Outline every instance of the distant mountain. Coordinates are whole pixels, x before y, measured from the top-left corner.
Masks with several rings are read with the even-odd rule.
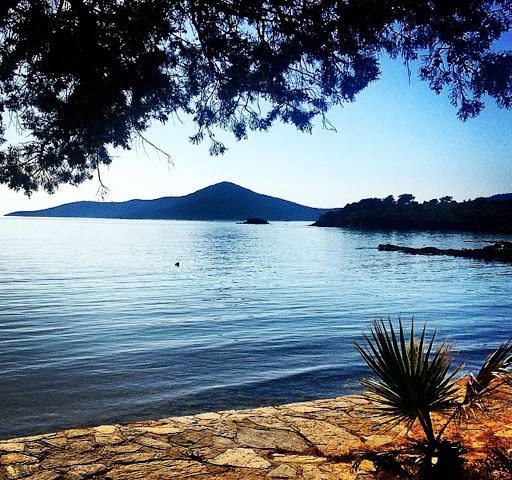
[[[122,202],[105,202],[87,201],[75,202],[41,210],[11,212],[8,216],[57,217],[114,218],[127,219],[165,219],[188,220],[242,220],[253,217],[260,217],[271,221],[286,220],[297,220],[306,221],[315,220],[329,210],[309,207],[281,199],[257,193],[229,182],[222,182],[181,197],[165,197],[152,200],[133,200]]]

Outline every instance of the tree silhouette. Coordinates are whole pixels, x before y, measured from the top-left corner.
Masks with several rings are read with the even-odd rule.
[[[396,203],[390,203],[389,197],[382,199],[364,199],[358,202],[347,204],[344,208],[334,211],[330,211],[320,217],[313,225],[324,227],[349,227],[367,229],[417,230],[436,231],[468,231],[479,232],[512,233],[512,200],[505,195],[503,200],[492,198],[479,198],[462,202],[455,202],[452,197],[444,197],[439,200],[435,199],[421,203],[412,200],[413,196],[409,194],[402,194]]]
[[[226,148],[213,134],[216,128],[231,131],[238,140],[246,137],[249,130],[266,130],[278,119],[306,132],[311,129],[313,117],[320,115],[326,123],[325,114],[332,105],[353,101],[357,93],[379,77],[379,59],[382,53],[409,63],[419,61],[419,74],[436,93],[448,88],[451,100],[462,120],[477,115],[483,108],[483,98],[488,94],[503,108],[512,107],[512,53],[495,51],[494,42],[512,27],[512,0],[491,1],[477,0],[240,0],[211,1],[159,0],[1,0],[0,5],[0,107],[3,113],[2,136],[10,121],[23,133],[23,140],[5,145],[0,154],[0,182],[29,194],[41,187],[50,192],[63,182],[76,185],[91,177],[101,164],[110,164],[109,147],[129,148],[154,120],[165,122],[171,116],[184,112],[191,115],[198,129],[191,139],[194,144],[209,139],[211,155],[221,154]]]
[[[406,193],[399,195],[397,202],[397,204],[402,206],[407,205],[408,205],[414,201],[415,197],[414,195],[410,194],[404,194]]]

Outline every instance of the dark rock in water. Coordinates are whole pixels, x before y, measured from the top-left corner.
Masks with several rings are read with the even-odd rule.
[[[497,241],[490,245],[482,248],[472,249],[439,249],[435,247],[424,247],[420,248],[406,247],[389,244],[379,244],[378,251],[394,251],[416,255],[442,255],[459,257],[504,262],[512,263],[512,242],[501,241]]]
[[[261,218],[249,218],[242,222],[240,223],[244,224],[248,224],[259,225],[268,224],[270,223],[266,220]]]

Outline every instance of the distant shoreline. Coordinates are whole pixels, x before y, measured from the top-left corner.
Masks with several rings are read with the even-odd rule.
[[[449,198],[420,203],[415,202],[413,195],[408,195],[406,200],[401,200],[403,194],[397,201],[392,196],[384,199],[366,199],[356,203],[350,204],[337,211],[330,211],[320,217],[313,225],[319,227],[340,227],[373,230],[452,232],[466,232],[488,234],[512,234],[512,199],[498,200],[490,198],[484,198],[457,203]]]

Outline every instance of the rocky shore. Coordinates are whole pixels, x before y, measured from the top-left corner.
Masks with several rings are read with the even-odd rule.
[[[497,241],[490,245],[481,248],[473,249],[441,249],[434,247],[423,247],[419,248],[400,246],[389,244],[381,244],[377,247],[379,251],[398,252],[415,255],[442,256],[450,256],[490,261],[497,261],[501,262],[512,263],[512,242],[501,241]]]
[[[106,425],[14,439],[0,442],[0,479],[67,480],[100,479],[110,480],[221,479],[230,480],[247,479],[348,480],[377,478],[377,464],[372,460],[377,452],[383,452],[411,444],[406,435],[419,438],[419,431],[383,430],[378,420],[373,417],[370,403],[361,397],[349,396],[339,398],[241,411],[228,411],[118,425]],[[469,449],[466,455],[469,462],[486,458],[488,446],[498,443],[508,445],[505,455],[512,454],[512,406],[499,405],[499,417],[488,416],[472,421],[463,430],[447,432],[449,438],[462,441]],[[512,478],[501,472],[496,478]]]

